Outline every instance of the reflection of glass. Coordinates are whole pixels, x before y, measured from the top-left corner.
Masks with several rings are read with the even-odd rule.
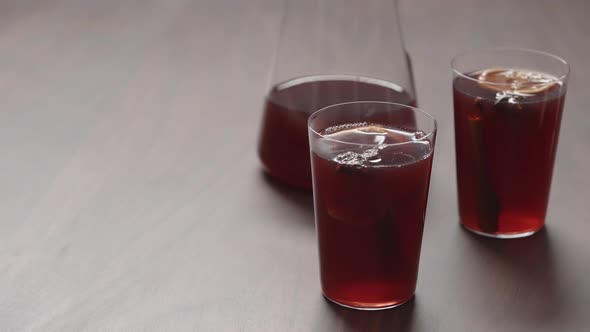
[[[399,305],[409,300],[415,291],[420,251],[436,132],[436,124],[433,117],[415,108],[399,104],[379,102],[354,102],[329,106],[313,114],[309,120],[309,138],[311,151],[316,227],[318,234],[320,267],[322,288],[326,297],[341,305],[363,309],[383,309]]]
[[[271,87],[266,99],[258,152],[266,171],[283,182],[300,188],[311,189],[311,180],[307,126],[307,120],[310,114],[323,107],[341,102],[367,100],[398,102],[404,104],[415,105],[415,97],[409,61],[401,37],[395,0],[287,0],[282,24],[279,43],[272,72]]]
[[[455,133],[459,210],[462,224],[468,229],[482,235],[505,238],[526,236],[534,233],[543,227],[547,208],[553,167],[569,71],[567,63],[559,58],[543,52],[521,49],[497,49],[459,55],[453,61],[454,81],[453,85],[455,124]]]

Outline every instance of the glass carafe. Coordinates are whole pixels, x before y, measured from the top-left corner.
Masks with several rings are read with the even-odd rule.
[[[284,183],[299,188],[311,190],[310,154],[307,133],[307,120],[310,115],[321,108],[335,104],[354,101],[384,101],[416,106],[416,100],[410,62],[402,37],[396,0],[285,0],[285,8],[268,91],[265,102],[258,149],[259,157],[267,173]]]

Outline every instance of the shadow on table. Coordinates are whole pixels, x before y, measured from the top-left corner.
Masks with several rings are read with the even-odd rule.
[[[342,322],[341,326],[343,331],[363,331],[389,331],[404,332],[419,331],[415,326],[414,317],[415,308],[417,305],[417,300],[414,298],[405,304],[395,308],[379,311],[362,311],[345,308],[335,304],[328,300],[324,300],[329,308],[329,312],[334,314],[337,320]]]
[[[277,196],[282,198],[287,201],[306,216],[305,220],[312,226],[314,225],[313,204],[313,198],[312,193],[304,190],[290,187],[278,181],[263,171],[261,171],[260,175],[264,183],[275,192]]]
[[[475,253],[480,257],[484,257],[488,260],[477,266],[489,274],[487,281],[496,287],[500,287],[497,292],[493,289],[487,289],[482,296],[487,295],[500,306],[505,306],[500,310],[506,314],[513,315],[519,320],[529,320],[538,322],[549,321],[561,314],[566,305],[562,290],[559,289],[559,272],[554,258],[555,254],[551,245],[550,229],[544,228],[532,236],[520,239],[502,240],[483,237],[464,230],[472,245],[471,250],[480,251]]]

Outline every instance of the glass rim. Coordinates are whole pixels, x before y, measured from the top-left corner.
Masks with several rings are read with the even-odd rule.
[[[399,103],[379,101],[355,101],[351,102],[347,102],[329,105],[318,110],[312,113],[307,121],[308,131],[310,131],[319,137],[335,143],[346,144],[356,146],[371,146],[376,144],[370,144],[347,141],[327,137],[314,129],[311,124],[314,119],[318,117],[319,114],[330,109],[353,104],[377,104],[399,106],[410,109],[415,112],[423,114],[432,121],[432,128],[424,136],[412,141],[403,142],[386,144],[382,144],[383,147],[399,146],[428,140],[428,138],[433,137],[437,130],[438,125],[435,117],[429,113],[416,107]]]
[[[395,83],[377,77],[352,74],[328,74],[318,73],[314,74],[299,76],[285,80],[273,85],[279,90],[286,89],[300,84],[314,82],[329,80],[338,81],[349,81],[372,84],[386,87],[398,92],[407,91],[405,88]]]
[[[538,55],[555,60],[565,66],[565,73],[546,83],[548,84],[552,84],[566,81],[569,76],[571,70],[568,62],[564,59],[558,56],[548,52],[529,48],[511,47],[496,47],[494,48],[485,48],[465,51],[458,54],[453,57],[450,63],[452,71],[459,76],[475,82],[483,82],[489,85],[506,87],[512,85],[509,83],[501,83],[484,80],[482,81],[476,78],[474,78],[461,71],[457,68],[457,63],[461,58],[469,55],[490,53],[497,52],[517,52]]]

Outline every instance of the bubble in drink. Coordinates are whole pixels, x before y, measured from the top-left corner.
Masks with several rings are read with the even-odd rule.
[[[339,164],[346,165],[352,165],[350,166],[359,165],[363,165],[364,161],[364,159],[362,155],[354,152],[349,151],[337,155],[333,160]]]
[[[367,150],[365,150],[362,154],[363,157],[366,162],[375,164],[381,162],[382,160],[381,156],[380,155],[380,150],[385,146],[383,145],[379,145],[378,147]]]
[[[412,140],[419,140],[423,139],[426,135],[423,131],[416,131],[413,133]]]

